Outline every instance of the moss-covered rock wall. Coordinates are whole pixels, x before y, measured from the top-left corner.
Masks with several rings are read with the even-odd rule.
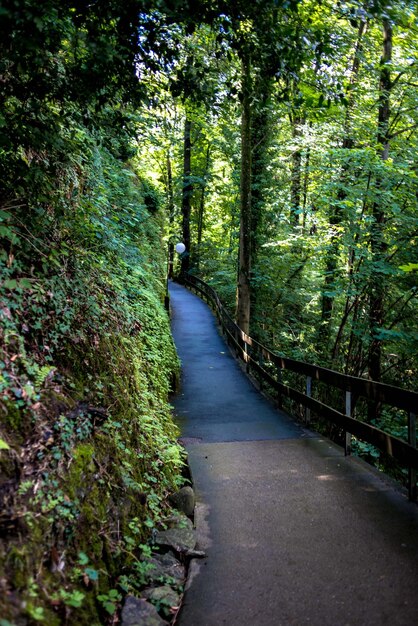
[[[181,485],[183,457],[167,399],[170,387],[178,375],[178,361],[170,334],[169,320],[163,305],[165,292],[165,254],[161,239],[162,225],[158,194],[147,181],[139,178],[132,167],[120,162],[90,137],[85,165],[75,164],[58,184],[55,204],[34,199],[21,206],[11,203],[3,205],[0,299],[1,303],[0,406],[0,626],[39,624],[73,624],[89,626],[113,623],[124,594],[135,590],[140,583],[141,556],[160,518],[167,512],[167,497]]]

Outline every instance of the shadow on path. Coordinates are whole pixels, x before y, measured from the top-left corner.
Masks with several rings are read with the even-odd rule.
[[[308,624],[321,626],[352,625],[418,625],[418,603],[416,596],[418,577],[418,508],[388,481],[356,458],[344,458],[342,450],[327,440],[307,433],[285,414],[277,411],[253,387],[229,353],[217,331],[215,318],[205,304],[196,296],[177,284],[171,284],[170,289],[173,314],[172,323],[174,338],[183,366],[182,392],[174,399],[175,411],[186,444],[198,502],[195,518],[200,546],[207,552],[207,559],[193,562],[179,622],[180,626],[279,626]]]

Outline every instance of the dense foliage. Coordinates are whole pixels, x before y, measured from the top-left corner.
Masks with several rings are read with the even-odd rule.
[[[417,90],[416,3],[314,3],[307,0],[299,3],[240,2],[223,8],[222,20],[201,26],[183,39],[183,50],[188,62],[183,94],[169,103],[168,89],[164,106],[154,111],[165,123],[156,123],[149,149],[162,171],[166,191],[168,162],[179,207],[188,189],[190,209],[171,220],[173,233],[186,233],[190,269],[214,284],[242,328],[281,354],[326,366],[346,373],[413,389],[417,387],[418,332],[416,323],[417,269]],[[357,415],[404,437],[406,430],[406,415],[392,415],[373,405],[358,408]],[[188,121],[191,148],[190,163],[186,170],[182,151],[173,154],[172,144],[186,141],[182,120]],[[190,94],[191,76],[200,86]]]
[[[78,220],[61,221],[54,232],[65,239],[54,246],[41,233],[27,242],[36,244],[41,267],[29,266],[20,250],[20,229],[16,230],[2,285],[2,419],[1,436],[4,449],[1,453],[2,485],[2,596],[6,601],[13,590],[21,593],[19,604],[2,606],[2,614],[12,619],[25,601],[24,615],[33,620],[60,624],[65,616],[81,624],[104,623],[106,614],[116,611],[117,602],[106,606],[99,600],[116,588],[116,599],[142,581],[139,575],[141,549],[167,506],[167,496],[180,484],[182,457],[166,397],[178,367],[163,305],[164,287],[160,241],[161,218],[156,211],[158,198],[151,188],[105,150],[96,148],[94,160],[84,169],[86,193],[75,204],[80,213]]]
[[[251,12],[241,14],[238,27],[231,15],[228,28],[252,28],[249,49],[253,56],[249,76],[252,151],[251,176],[251,332],[285,354],[316,361],[360,376],[369,375],[374,343],[381,347],[381,366],[373,378],[414,386],[417,343],[415,320],[416,290],[416,128],[416,21],[414,3],[364,8],[354,2],[338,6],[304,2],[294,10],[277,10],[262,38]],[[240,64],[243,48],[223,37],[215,56],[204,27],[192,35],[195,46],[206,46],[207,81],[213,83],[214,73],[218,79],[215,104],[203,114],[204,105],[191,109],[187,99],[185,108],[192,123],[192,161],[191,180],[193,184],[191,263],[216,284],[234,308],[239,236],[241,159],[242,71]],[[375,320],[376,284],[383,284],[382,309]],[[288,53],[269,47],[280,35],[287,37]],[[270,70],[274,80],[260,80],[263,65]],[[202,194],[204,198],[203,233],[202,225]],[[182,112],[180,103],[171,106]],[[390,36],[390,57],[386,42]]]
[[[167,399],[169,390],[178,374],[178,364],[163,303],[165,294],[165,256],[161,243],[163,220],[161,196],[146,176],[139,174],[133,128],[137,105],[145,91],[136,74],[134,61],[139,59],[137,34],[139,15],[133,3],[103,3],[23,2],[18,0],[1,3],[0,160],[2,183],[0,194],[1,279],[0,284],[0,499],[0,624],[43,623],[103,624],[112,621],[123,595],[143,583],[141,556],[157,524],[168,509],[167,498],[182,482],[183,457]]]

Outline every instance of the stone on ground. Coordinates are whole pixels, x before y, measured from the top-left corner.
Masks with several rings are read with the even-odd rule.
[[[121,626],[168,626],[168,623],[162,619],[153,605],[143,598],[138,598],[134,596],[127,596],[122,611],[121,622]]]
[[[176,581],[180,581],[184,580],[186,573],[185,567],[177,560],[171,552],[160,555],[155,553],[150,560],[149,558],[150,569],[147,573],[147,577],[150,582],[155,582],[162,579],[168,577],[174,578]]]
[[[195,502],[195,496],[192,487],[188,486],[184,486],[177,492],[170,496],[170,501],[175,508],[183,513],[188,516],[192,516],[194,512]]]
[[[147,588],[141,592],[144,597],[154,602],[156,602],[166,607],[178,607],[180,602],[180,595],[168,585],[163,585],[163,586],[152,588]]]

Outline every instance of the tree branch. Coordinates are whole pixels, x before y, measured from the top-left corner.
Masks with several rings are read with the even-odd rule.
[[[410,126],[395,132],[388,135],[388,139],[390,140],[399,135],[414,129],[418,127],[418,123],[417,123]]]

